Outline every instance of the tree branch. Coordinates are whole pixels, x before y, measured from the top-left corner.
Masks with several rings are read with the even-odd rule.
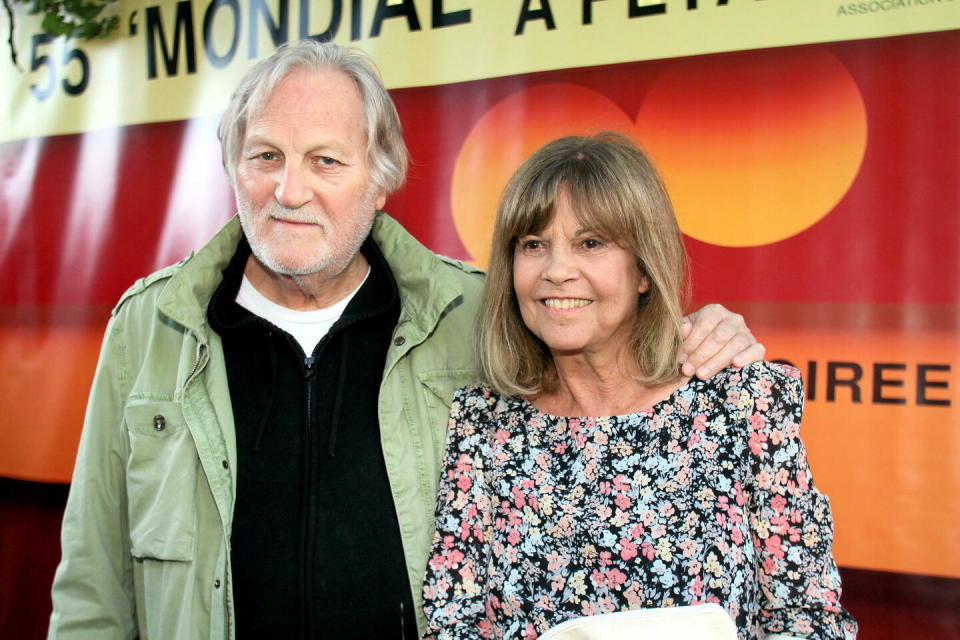
[[[3,0],[3,4],[9,19],[8,43],[12,62],[16,68],[22,71],[18,63],[17,53],[14,41],[14,15],[10,0]]]

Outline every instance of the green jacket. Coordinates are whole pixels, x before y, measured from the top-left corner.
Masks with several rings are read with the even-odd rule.
[[[236,477],[236,444],[221,339],[207,324],[206,308],[242,233],[235,217],[200,251],[180,263],[140,280],[122,297],[109,322],[88,405],[62,532],[63,557],[55,575],[49,638],[229,639],[234,637],[229,544]],[[381,440],[404,547],[409,580],[421,630],[424,626],[421,587],[432,535],[436,487],[445,440],[449,403],[455,389],[478,379],[471,341],[482,280],[481,271],[431,253],[386,214],[378,214],[372,234],[391,267],[400,292],[401,312],[385,366],[379,399]]]

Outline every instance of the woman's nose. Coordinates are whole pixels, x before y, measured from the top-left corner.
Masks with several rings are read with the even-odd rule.
[[[559,285],[576,277],[577,270],[573,258],[568,251],[556,248],[552,248],[548,253],[545,260],[541,278],[553,284]]]

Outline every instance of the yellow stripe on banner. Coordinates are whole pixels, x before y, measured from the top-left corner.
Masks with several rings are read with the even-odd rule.
[[[20,71],[3,55],[0,70],[2,112],[0,142],[29,137],[72,133],[138,123],[189,119],[221,112],[237,80],[257,60],[269,55],[279,42],[327,33],[337,42],[356,45],[375,56],[389,88],[433,85],[548,70],[740,50],[960,29],[960,0],[870,0],[851,2],[836,0],[418,0],[167,0],[154,4],[120,0],[116,8],[121,28],[105,41],[83,42],[49,38],[41,33],[38,16],[27,16],[25,5],[17,3],[15,43],[20,59]]]

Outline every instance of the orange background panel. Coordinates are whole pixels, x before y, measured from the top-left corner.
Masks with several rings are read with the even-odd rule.
[[[944,388],[927,388],[926,397],[949,402],[949,406],[917,405],[917,364],[950,364],[960,357],[960,340],[955,332],[933,327],[906,332],[896,328],[754,327],[768,346],[768,358],[789,360],[801,369],[807,386],[810,382],[810,361],[818,363],[813,399],[807,401],[801,433],[808,449],[816,483],[831,499],[836,527],[835,555],[841,566],[960,578],[960,502],[955,498],[960,492],[960,440],[955,432],[960,421],[960,374],[954,365],[950,371],[929,372],[927,379],[948,385]],[[833,402],[826,400],[827,362],[855,362],[863,368],[860,402],[854,402],[849,387],[837,387]],[[884,378],[902,381],[902,387],[886,386],[883,396],[907,399],[903,405],[873,403],[874,363],[898,363],[906,366],[904,371],[887,371]]]
[[[16,362],[16,376],[6,375],[0,389],[0,405],[5,406],[7,424],[16,428],[0,428],[0,476],[47,482],[68,482],[71,476],[88,394],[99,353],[107,312],[100,309],[103,320],[98,324],[79,322],[61,322],[50,325],[24,323],[18,326],[6,322],[0,323],[0,363],[9,371]],[[87,315],[88,309],[74,310],[79,317]]]

